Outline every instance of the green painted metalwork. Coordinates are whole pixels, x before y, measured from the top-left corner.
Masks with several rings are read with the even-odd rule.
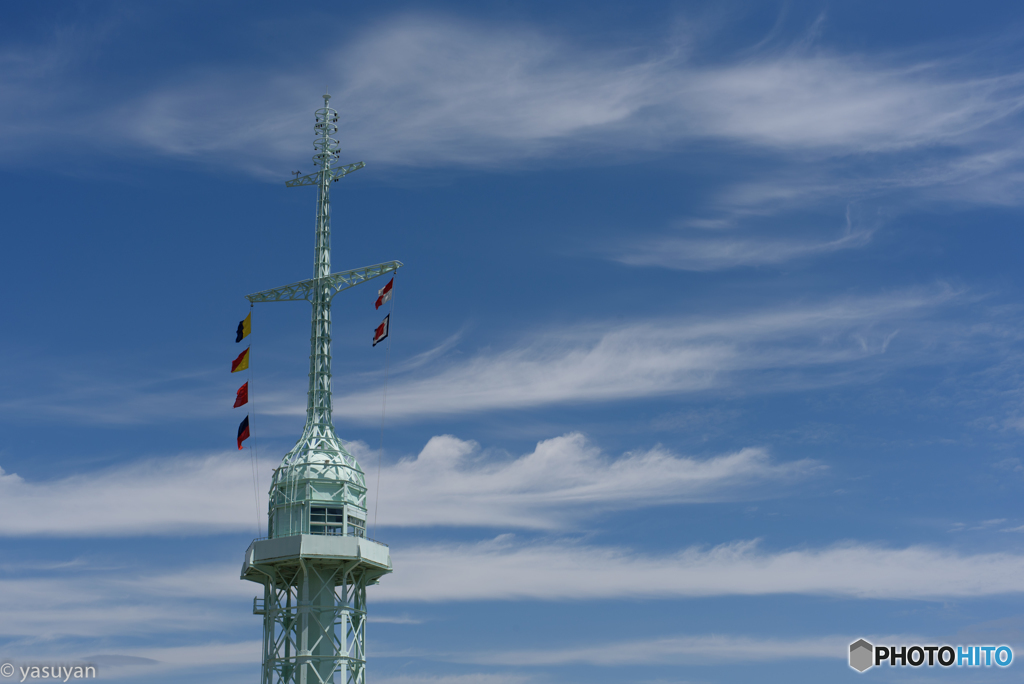
[[[345,290],[360,284],[366,281],[395,271],[403,265],[398,260],[332,274],[326,280],[326,285],[332,290],[331,297]],[[262,302],[311,300],[311,296],[315,291],[315,287],[319,281],[314,278],[275,288],[247,295],[246,299],[252,303]]]
[[[345,684],[365,684],[365,621],[366,587],[392,570],[387,546],[365,538],[367,514],[366,483],[362,469],[335,432],[332,415],[331,334],[331,302],[337,293],[394,271],[404,264],[394,261],[331,274],[330,184],[363,167],[363,162],[334,167],[338,157],[337,112],[329,106],[330,95],[324,95],[324,107],[316,111],[314,163],[319,171],[285,182],[288,187],[317,186],[316,234],[313,278],[246,296],[251,303],[307,300],[312,306],[309,379],[306,420],[302,435],[275,470],[269,494],[268,539],[255,541],[248,551],[241,577],[264,585],[264,598],[254,600],[254,612],[264,617],[263,684],[323,684],[340,681]]]
[[[298,177],[285,183],[287,187],[294,187],[310,185],[319,185],[321,178],[321,171],[316,173]],[[364,162],[355,162],[357,163],[337,167],[330,170],[330,177],[332,181],[336,181],[342,177],[365,166]]]

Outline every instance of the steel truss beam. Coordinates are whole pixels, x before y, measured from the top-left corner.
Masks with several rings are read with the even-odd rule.
[[[390,261],[385,263],[334,273],[323,279],[321,284],[330,290],[330,298],[341,292],[364,282],[395,271],[403,265],[401,261]],[[304,300],[311,301],[319,280],[314,278],[275,288],[270,289],[247,295],[246,299],[252,303],[286,301],[299,301]]]
[[[335,181],[354,171],[364,168],[364,162],[357,162],[355,163],[327,169],[328,177],[328,182]],[[322,170],[311,174],[298,177],[285,183],[287,187],[312,186],[320,185]]]

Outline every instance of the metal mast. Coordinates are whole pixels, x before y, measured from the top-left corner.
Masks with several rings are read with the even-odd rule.
[[[316,111],[314,173],[286,182],[286,187],[317,186],[314,278],[248,295],[249,302],[308,300],[312,306],[310,363],[306,423],[301,437],[275,470],[269,495],[268,538],[254,541],[247,550],[241,577],[264,585],[264,597],[254,599],[254,613],[264,616],[262,684],[365,683],[365,643],[366,587],[392,571],[388,546],[365,537],[367,512],[365,475],[354,457],[345,449],[333,426],[331,388],[331,302],[336,293],[398,269],[402,264],[396,261],[331,274],[330,184],[365,165],[361,162],[338,167],[337,112],[329,106],[330,95],[324,95],[324,107]]]

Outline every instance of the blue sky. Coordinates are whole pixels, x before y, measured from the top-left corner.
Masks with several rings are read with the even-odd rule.
[[[244,294],[310,277],[312,265],[314,194],[282,185],[294,170],[311,171],[313,113],[326,86],[339,113],[343,161],[368,164],[332,188],[334,270],[398,259],[380,479],[373,536],[390,544],[396,572],[370,591],[370,681],[394,684],[690,683],[866,681],[1017,681],[1020,669],[853,673],[844,658],[849,642],[1010,644],[1024,655],[1024,391],[1021,253],[1024,194],[1024,13],[1016,3],[448,3],[332,4],[310,9],[274,3],[52,3],[5,7],[0,25],[0,159],[5,303],[0,335],[0,658],[18,663],[97,662],[102,679],[250,683],[258,678],[261,622],[250,610],[256,586],[237,579],[244,549],[264,524],[269,471],[299,436],[304,418],[309,308],[299,303],[258,305],[253,314],[251,416],[260,465],[255,495],[251,452],[234,450],[234,327],[249,309]],[[334,305],[335,422],[377,489],[385,349],[371,347],[376,283],[342,293]]]

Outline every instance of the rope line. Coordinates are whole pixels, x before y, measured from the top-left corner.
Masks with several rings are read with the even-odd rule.
[[[386,352],[385,374],[382,401],[382,411],[380,437],[380,442],[377,460],[377,469],[376,488],[374,500],[374,509],[373,530],[371,534],[372,539],[376,537],[377,518],[381,473],[381,466],[383,445],[386,405],[387,387],[389,369],[390,349],[391,345],[390,328],[395,306],[395,289],[392,285],[391,307],[389,313],[389,331]]]
[[[254,424],[255,412],[254,400],[252,390],[253,369],[252,368],[252,341],[250,340],[249,348],[250,350],[250,361],[248,371],[248,389],[250,409],[249,413],[250,417],[250,439],[252,440],[250,446],[250,459],[253,477],[254,493],[256,512],[256,538],[260,537],[261,524],[262,520],[260,510],[260,505],[258,483],[258,454],[257,450]],[[250,305],[250,316],[254,309],[252,302]]]

